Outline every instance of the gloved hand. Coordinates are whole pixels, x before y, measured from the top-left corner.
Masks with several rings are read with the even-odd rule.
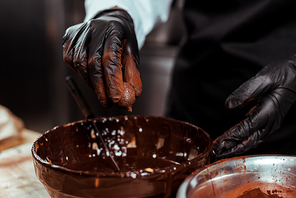
[[[218,158],[227,157],[234,155],[241,154],[256,146],[260,143],[267,137],[278,129],[281,125],[288,111],[293,104],[296,98],[296,55],[289,60],[282,62],[273,63],[264,67],[258,74],[243,84],[228,97],[225,104],[227,109],[237,109],[247,104],[253,100],[258,100],[257,105],[252,108],[247,114],[245,119],[224,133],[214,141],[214,148],[213,150]]]
[[[67,29],[63,39],[63,58],[65,63],[81,76],[83,80],[87,83],[90,88],[94,90],[102,106],[106,107],[118,102],[122,96],[123,90],[123,81],[128,83],[134,88],[136,97],[140,95],[142,90],[142,84],[139,71],[139,51],[132,19],[127,12],[121,9],[109,9],[101,12],[95,17],[87,22],[75,25]]]

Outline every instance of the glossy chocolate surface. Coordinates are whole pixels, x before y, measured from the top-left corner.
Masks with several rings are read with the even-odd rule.
[[[164,197],[168,197],[172,191],[175,191],[187,175],[198,168],[202,167],[209,162],[209,154],[212,148],[212,141],[209,135],[201,129],[188,123],[161,117],[145,116],[118,116],[120,117],[100,118],[96,119],[95,122],[103,138],[113,155],[120,168],[118,172],[109,157],[110,153],[106,152],[96,132],[93,128],[90,120],[84,120],[57,127],[46,132],[35,141],[32,150],[36,174],[47,190],[52,197],[68,197],[72,196],[83,197],[146,197],[160,195]]]

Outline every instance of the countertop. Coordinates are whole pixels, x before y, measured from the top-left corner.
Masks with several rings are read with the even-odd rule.
[[[33,158],[31,154],[31,148],[34,141],[42,134],[26,129],[25,129],[17,136],[10,137],[0,141],[0,197],[11,198],[51,198],[48,194],[42,184],[37,178],[35,174],[33,163]]]

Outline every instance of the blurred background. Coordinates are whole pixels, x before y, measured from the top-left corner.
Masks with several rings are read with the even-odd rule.
[[[5,106],[24,121],[26,128],[42,133],[55,126],[79,120],[84,118],[67,88],[65,82],[65,77],[69,75],[74,78],[94,112],[96,116],[110,116],[131,114],[136,115],[150,115],[163,116],[165,107],[167,93],[169,88],[171,71],[178,48],[184,29],[181,16],[183,0],[174,0],[168,22],[158,27],[148,35],[146,42],[140,52],[140,68],[143,85],[143,93],[138,97],[131,113],[116,106],[107,109],[101,107],[96,96],[84,83],[77,74],[64,64],[62,57],[62,38],[67,27],[83,21],[85,12],[83,0],[11,0],[0,2],[1,46],[0,60],[2,64],[0,68],[0,105]]]

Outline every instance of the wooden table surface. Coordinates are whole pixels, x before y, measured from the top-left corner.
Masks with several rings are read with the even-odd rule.
[[[21,133],[21,135],[8,138],[0,141],[0,197],[7,198],[50,198],[50,197],[44,188],[42,184],[37,178],[35,174],[33,163],[33,158],[31,154],[31,148],[34,141],[42,134],[25,129]]]

